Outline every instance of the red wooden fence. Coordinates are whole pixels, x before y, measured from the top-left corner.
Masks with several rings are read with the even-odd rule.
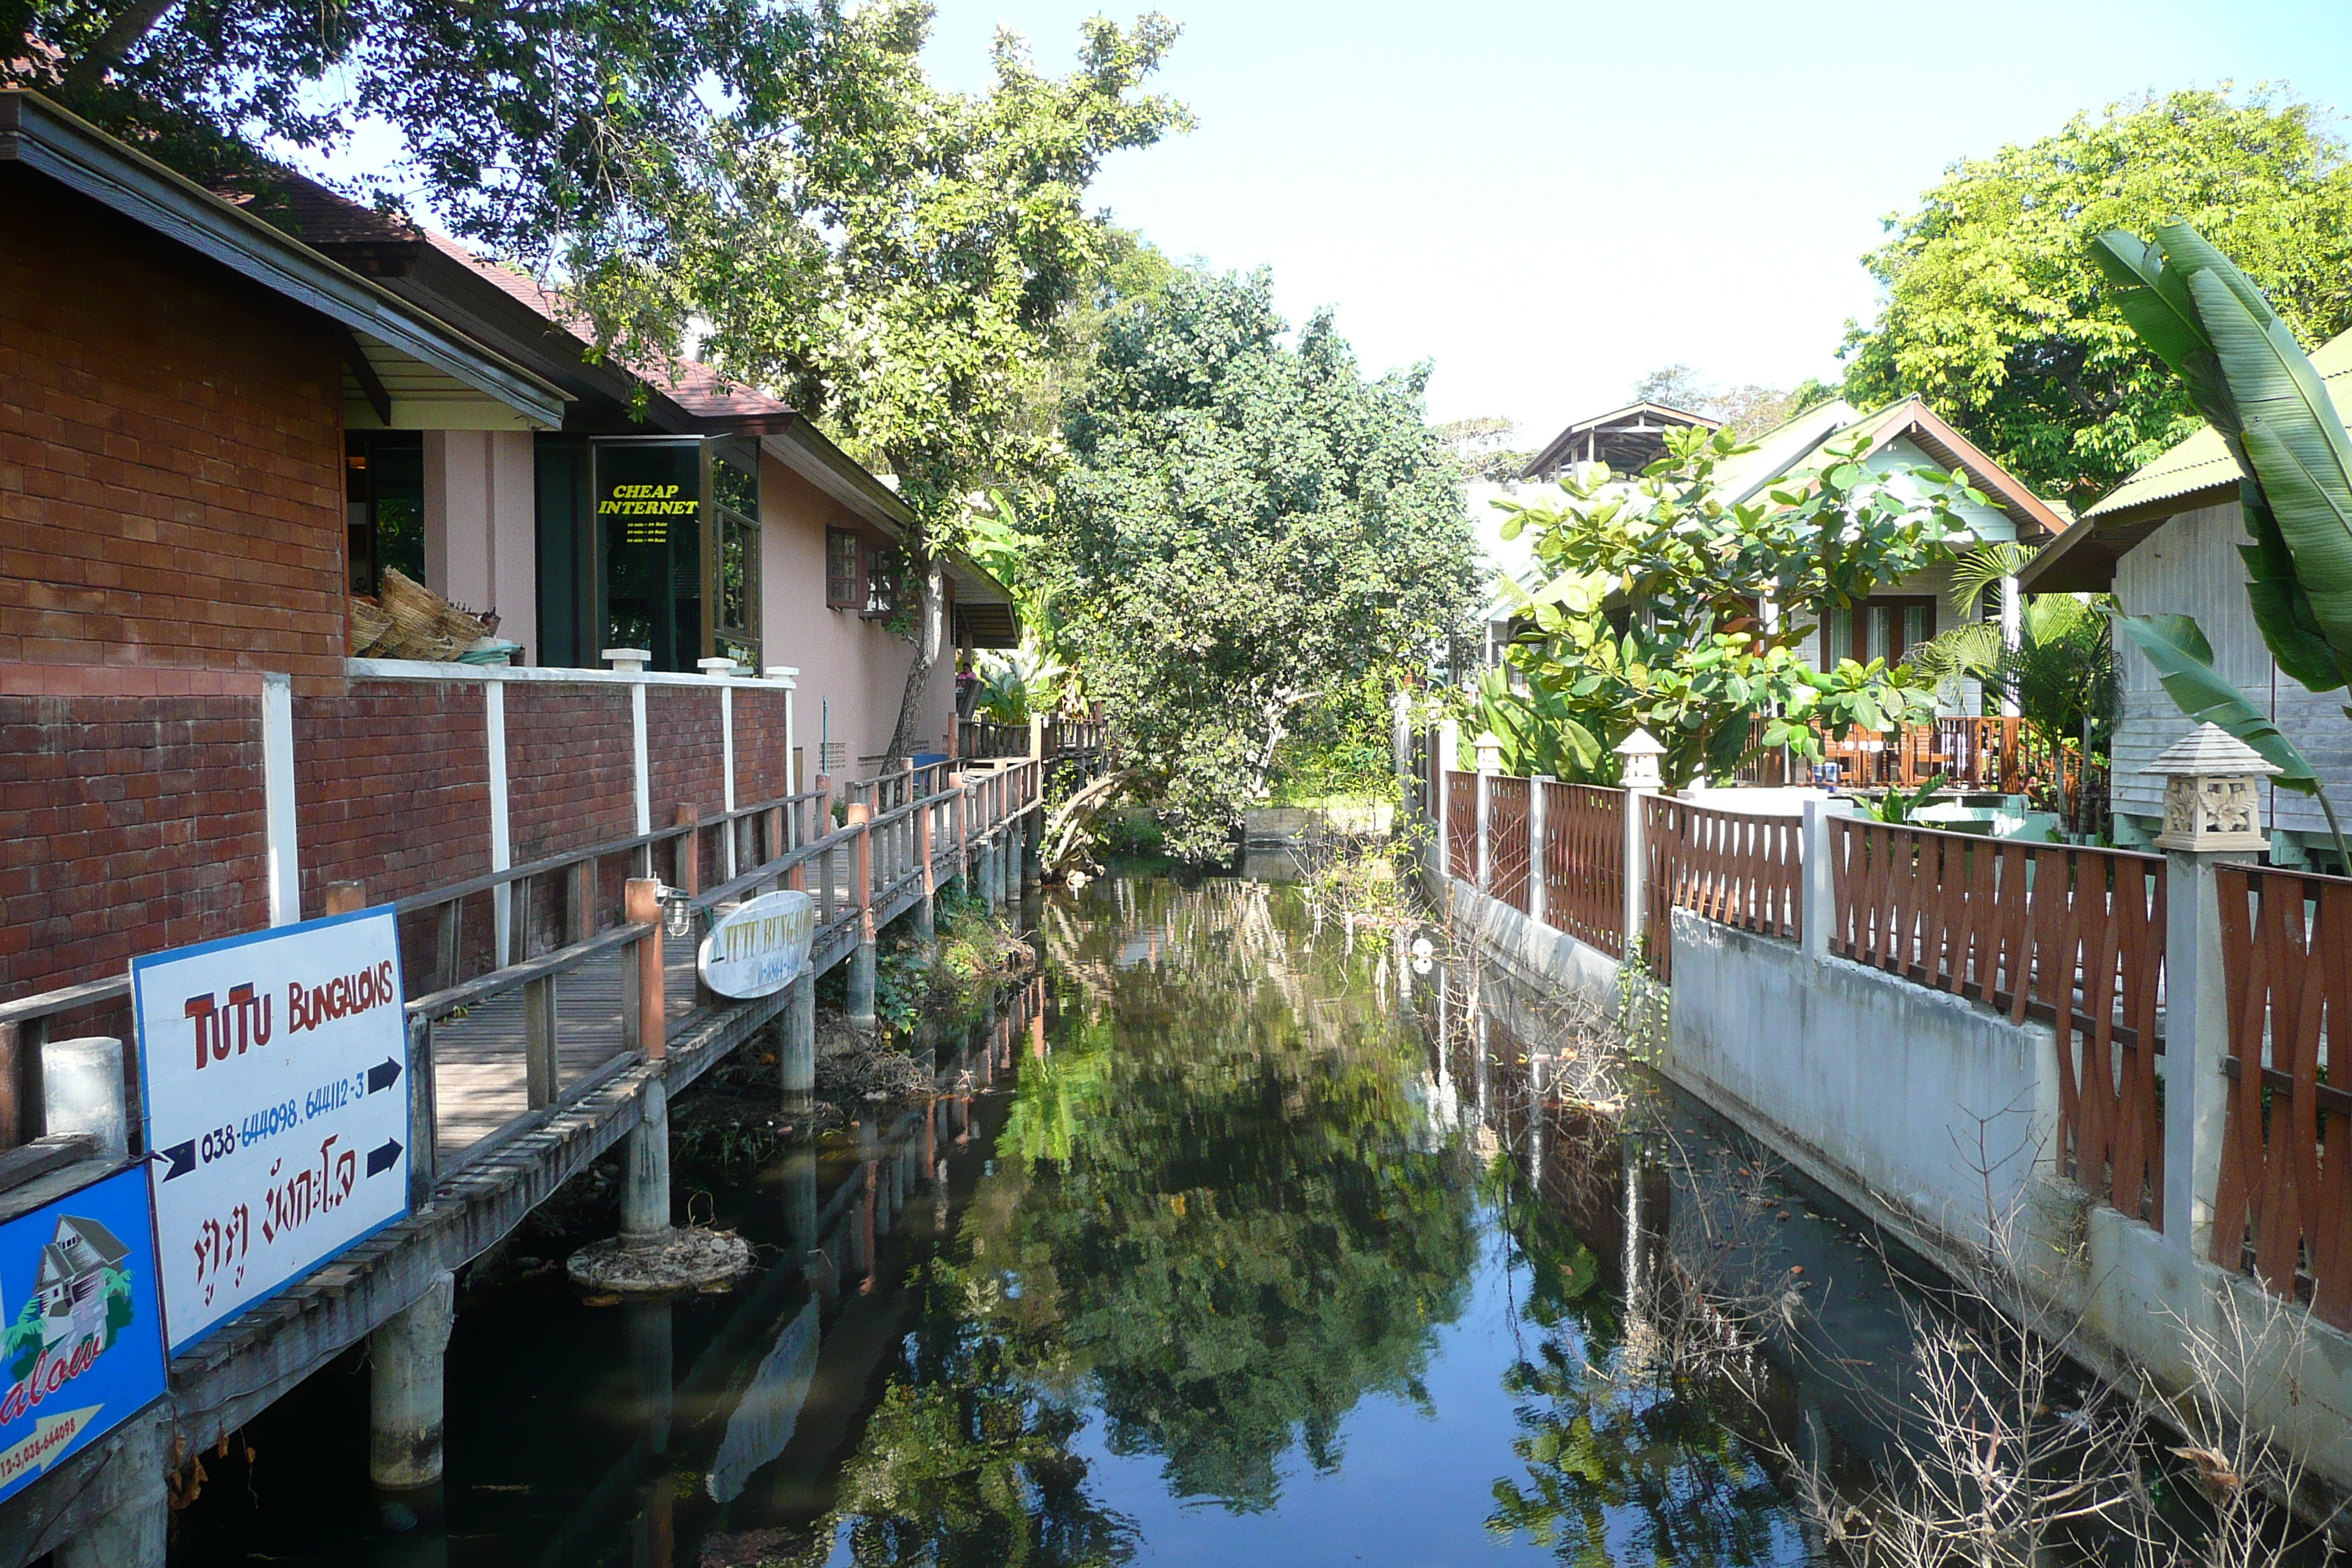
[[[2310,1277],[2315,1311],[2338,1328],[2352,1329],[2352,1096],[2332,1061],[2331,1036],[2352,1026],[2352,879],[2224,865],[2217,873],[2231,1032],[2227,1120],[2215,1205],[2211,1258],[2231,1270],[2242,1267],[2249,1247],[2255,1273],[2274,1292],[2293,1296],[2298,1272]]]
[[[1454,878],[1475,883],[1476,878],[1477,837],[1476,805],[1477,795],[1477,774],[1453,771],[1446,773],[1446,826],[1448,840],[1448,866]]]
[[[1622,957],[1623,914],[1624,791],[1597,786],[1549,782],[1541,787],[1545,790],[1544,904],[1546,922],[1614,957]]]
[[[1531,781],[1524,777],[1495,775],[1488,779],[1489,895],[1525,914],[1530,910],[1528,895],[1530,879],[1530,837],[1529,807]]]
[[[1735,813],[1659,796],[1645,800],[1644,838],[1650,958],[1662,979],[1669,971],[1671,909],[1689,908],[1705,918],[1776,937],[1797,938],[1801,921],[1799,886],[1801,822],[1800,817]]]
[[[1841,819],[1832,830],[1835,917],[1828,945],[1832,952],[2006,1010],[2013,1022],[2032,1017],[2052,1024],[2059,1037],[2061,1166],[2122,1211],[2161,1228],[2163,1134],[2156,1095],[2156,1011],[2165,932],[2165,876],[2162,858],[2093,848],[2005,844],[1968,835]]]

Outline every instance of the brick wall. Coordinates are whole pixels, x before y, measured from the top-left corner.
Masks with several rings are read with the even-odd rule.
[[[782,689],[736,689],[733,696],[737,799],[743,805],[792,794],[790,746],[787,738],[787,692]]]
[[[652,824],[656,827],[674,824],[678,805],[694,805],[707,816],[724,805],[723,748],[720,698],[718,689],[655,684],[646,688]]]
[[[259,678],[225,674],[143,680],[140,672],[65,671],[0,666],[0,997],[118,975],[136,954],[234,934],[264,924],[268,918]]]
[[[505,693],[509,784],[509,837],[513,861],[525,863],[597,843],[633,836],[635,831],[632,705],[628,688],[615,684],[552,685],[534,681],[508,683]]]
[[[341,677],[345,614],[341,359],[320,319],[25,171],[0,164],[0,204],[10,235],[0,249],[0,660],[274,670],[293,674],[300,689],[326,689]]]
[[[383,902],[484,874],[490,868],[488,779],[484,699],[479,682],[354,681],[344,696],[297,699],[294,719],[296,796],[305,915],[320,912],[328,881],[364,878],[371,901]]]

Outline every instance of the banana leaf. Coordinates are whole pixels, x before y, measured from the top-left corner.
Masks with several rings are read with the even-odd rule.
[[[2168,694],[2192,721],[2215,723],[2282,771],[2272,780],[2275,785],[2308,795],[2319,792],[2316,776],[2302,752],[2246,695],[2213,668],[2212,648],[2193,617],[2180,615],[2116,616],[2113,621],[2147,658]]]

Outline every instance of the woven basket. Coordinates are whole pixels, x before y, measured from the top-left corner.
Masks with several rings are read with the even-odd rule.
[[[381,605],[391,625],[378,647],[383,657],[445,663],[455,658],[461,647],[481,634],[475,632],[461,644],[444,628],[444,616],[448,608],[445,600],[394,568],[384,569],[379,595]]]
[[[356,658],[371,657],[391,630],[391,620],[383,610],[369,599],[354,596],[349,600],[348,641],[351,656]]]

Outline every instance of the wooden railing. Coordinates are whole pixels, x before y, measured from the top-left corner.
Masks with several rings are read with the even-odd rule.
[[[1043,760],[1097,755],[1105,745],[1106,722],[1097,719],[1073,720],[1056,717],[1045,719],[1035,736],[1028,724],[1007,724],[979,718],[958,721],[958,758],[965,762],[1029,757],[1034,745]]]
[[[1528,912],[1530,875],[1530,779],[1498,775],[1488,778],[1488,873],[1490,895],[1523,913]]]
[[[1950,717],[1906,726],[1885,734],[1851,734],[1824,741],[1822,764],[1762,746],[1769,718],[1759,714],[1750,719],[1752,759],[1736,774],[1741,782],[1768,784],[1837,784],[1851,788],[1917,788],[1940,773],[1954,791],[2014,794],[2028,789],[2038,773],[2022,745],[2021,719]]]
[[[1454,878],[1475,884],[1477,878],[1477,774],[1454,772],[1445,773],[1447,847],[1448,865]]]
[[[1614,958],[1622,956],[1624,889],[1624,792],[1606,787],[1550,782],[1543,784],[1545,807],[1542,878],[1545,921]]]
[[[1644,800],[1645,889],[1650,906],[1651,959],[1662,978],[1669,972],[1671,910],[1683,907],[1710,920],[1775,937],[1798,938],[1801,918],[1799,904],[1800,818],[1747,814],[1697,805],[1668,797],[1652,796]]]
[[[1832,841],[1835,918],[1829,951],[2004,1010],[2017,1023],[2031,1017],[2052,1024],[2058,1036],[2061,1167],[2124,1212],[2162,1228],[2163,1132],[2156,1095],[2157,1015],[2166,923],[2166,867],[2162,858],[2109,850],[2000,843],[1972,836],[1844,819],[1832,826]]]
[[[2352,879],[2225,865],[2216,871],[2230,1021],[2227,1110],[2212,1233],[2212,1261],[2234,1271],[2248,1265],[2273,1293],[2294,1297],[2300,1274],[2309,1277],[2314,1311],[2339,1329],[2352,1329],[2352,1095],[2333,1062],[2332,1036],[2352,1026]]]

